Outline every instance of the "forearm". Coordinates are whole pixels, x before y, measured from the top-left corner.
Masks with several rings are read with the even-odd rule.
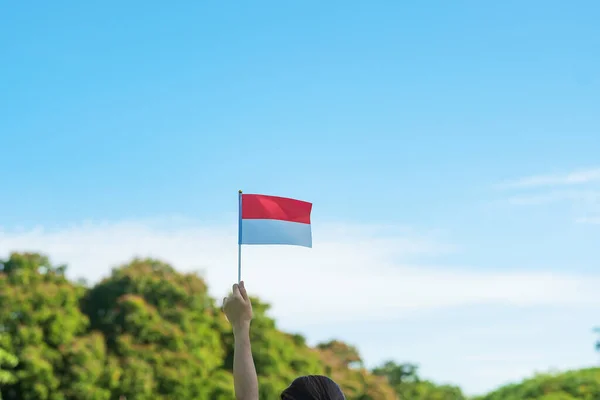
[[[241,327],[234,328],[234,351],[233,372],[235,392],[237,400],[258,400],[258,383],[256,371],[252,355],[248,324]]]

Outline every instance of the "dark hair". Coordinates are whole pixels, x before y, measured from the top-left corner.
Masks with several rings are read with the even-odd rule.
[[[282,400],[346,400],[339,386],[334,381],[327,377],[318,375],[301,376],[294,380],[290,386],[282,392],[281,397]]]

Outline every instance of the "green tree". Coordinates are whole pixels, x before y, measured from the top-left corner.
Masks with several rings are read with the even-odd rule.
[[[466,398],[462,392],[458,387],[447,385],[437,385],[429,381],[420,379],[418,375],[418,367],[413,364],[397,364],[392,361],[388,361],[381,366],[373,370],[373,373],[378,376],[384,376],[396,392],[400,399],[429,400],[463,400]]]
[[[118,383],[112,389],[112,397],[126,396],[127,400],[174,399],[207,399],[213,396],[225,398],[232,393],[224,388],[231,380],[226,372],[221,371],[225,352],[220,333],[225,322],[219,310],[207,293],[207,288],[203,280],[194,274],[180,274],[167,264],[152,259],[137,260],[114,270],[111,277],[104,280],[90,290],[84,302],[84,310],[91,320],[92,328],[102,332],[108,351],[115,359]]]
[[[364,367],[362,359],[358,351],[355,347],[338,340],[334,340],[317,345],[322,361],[325,366],[325,373],[337,382],[338,382],[349,400],[395,400],[397,395],[384,377],[377,376],[371,373]]]
[[[484,396],[479,397],[478,400],[514,400],[518,399],[529,400],[595,400],[600,399],[600,368],[588,369],[573,371],[557,374],[540,374],[532,378],[524,380],[520,383],[505,386]]]
[[[108,391],[104,388],[104,367],[98,364],[96,357],[85,357],[84,344],[91,339],[86,336],[89,319],[80,311],[79,303],[85,291],[84,287],[69,282],[65,276],[66,266],[53,266],[45,256],[33,253],[12,253],[10,258],[0,264],[0,325],[3,331],[1,346],[4,351],[15,356],[19,360],[18,364],[11,362],[8,369],[3,375],[9,376],[9,380],[2,385],[1,393],[4,399],[35,400],[51,400],[76,399],[81,387],[95,394],[89,399],[96,400],[108,399]],[[90,370],[84,375],[77,370]],[[99,356],[102,361],[102,354],[94,354]]]
[[[395,387],[396,386],[409,383],[418,383],[420,380],[417,374],[418,368],[415,364],[397,364],[392,361],[387,361],[381,366],[374,369],[373,374],[380,376],[385,376],[391,385]]]

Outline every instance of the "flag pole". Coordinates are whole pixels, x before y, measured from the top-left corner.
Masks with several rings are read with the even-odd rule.
[[[238,200],[238,283],[242,282],[241,281],[241,261],[242,239],[242,190],[239,190],[238,195],[239,199]]]

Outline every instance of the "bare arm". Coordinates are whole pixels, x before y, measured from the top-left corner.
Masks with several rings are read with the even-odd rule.
[[[242,281],[240,284],[233,285],[233,291],[232,295],[225,299],[223,307],[227,317],[232,325],[234,336],[234,349],[233,372],[236,400],[259,400],[259,394],[257,375],[252,355],[250,339],[250,325],[252,317],[252,306]]]
[[[258,400],[259,395],[257,375],[252,355],[248,324],[246,326],[234,328],[234,337],[235,341],[233,369],[235,392],[237,400]]]

